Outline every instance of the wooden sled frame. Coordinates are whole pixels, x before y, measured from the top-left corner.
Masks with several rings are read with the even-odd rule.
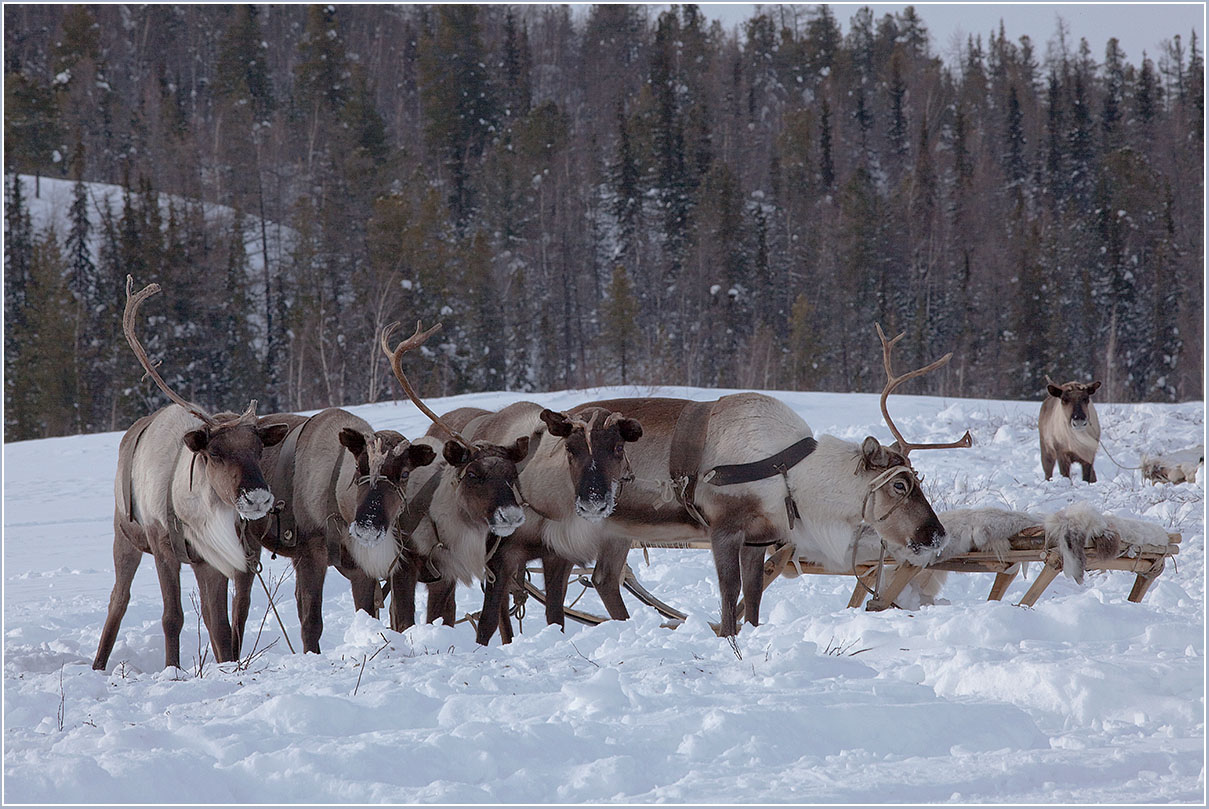
[[[899,606],[894,602],[909,584],[926,569],[965,573],[987,572],[996,574],[987,601],[1001,600],[1025,563],[1039,562],[1042,568],[1017,606],[1032,607],[1062,569],[1061,555],[1057,549],[1045,545],[1044,528],[1038,524],[1010,537],[1010,550],[1000,556],[988,551],[974,551],[938,561],[925,568],[888,560],[880,570],[883,586],[878,588],[879,566],[877,562],[858,562],[855,571],[833,571],[799,560],[791,565],[792,548],[787,546],[777,550],[765,560],[763,586],[765,590],[789,568],[791,577],[801,574],[857,576],[857,582],[848,604],[851,609],[864,605],[871,612]],[[1169,532],[1169,542],[1166,546],[1152,545],[1133,546],[1137,554],[1106,559],[1088,558],[1085,570],[1118,570],[1137,574],[1127,601],[1139,603],[1164,569],[1167,559],[1178,555],[1182,535]],[[660,599],[640,584],[628,564],[624,569],[623,586],[641,602],[655,609],[675,626],[688,616]],[[707,541],[666,543],[633,543],[632,548],[710,549]],[[602,624],[607,618],[575,609],[574,602],[566,610],[567,617],[588,625]],[[570,575],[586,589],[590,587],[591,568],[574,568]],[[545,605],[545,591],[533,584],[527,574],[524,584],[527,593]],[[737,607],[740,621],[744,612],[742,600]]]

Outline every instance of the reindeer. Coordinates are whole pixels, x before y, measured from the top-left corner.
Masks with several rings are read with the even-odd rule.
[[[255,524],[253,533],[268,550],[291,559],[296,574],[295,592],[304,652],[320,653],[319,642],[323,627],[322,598],[325,575],[329,562],[350,580],[355,608],[378,617],[378,582],[388,578],[398,556],[402,539],[381,526],[382,513],[401,503],[402,489],[413,469],[431,463],[435,454],[429,446],[411,444],[396,431],[374,431],[367,422],[343,409],[329,408],[309,418],[281,413],[261,420],[281,420],[291,427],[284,441],[264,453],[262,469],[281,500],[273,514]]]
[[[393,372],[410,399],[433,422],[437,434],[418,437],[411,447],[426,446],[440,454],[436,462],[414,471],[405,483],[405,497],[386,502],[375,512],[377,529],[409,536],[407,549],[393,569],[390,578],[392,630],[400,631],[414,624],[414,597],[417,581],[429,581],[428,620],[455,623],[455,585],[486,577],[487,561],[503,541],[524,524],[525,514],[519,492],[517,467],[529,453],[530,437],[523,434],[508,445],[468,440],[424,405],[402,370],[402,354],[421,345],[442,326],[438,324],[425,332],[419,323],[414,334],[392,350],[388,340],[399,323],[388,324],[380,336],[381,348],[391,360]]]
[[[1083,480],[1089,483],[1097,482],[1093,466],[1094,458],[1099,446],[1100,427],[1095,407],[1089,398],[1100,388],[1100,381],[1084,384],[1072,381],[1058,386],[1046,375],[1048,395],[1042,405],[1039,422],[1041,460],[1046,481],[1051,480],[1055,460],[1062,476],[1070,477],[1072,463],[1079,462],[1083,472]]]
[[[180,589],[180,565],[190,563],[199,585],[202,612],[216,660],[224,663],[238,658],[250,602],[253,552],[242,540],[236,524],[265,516],[274,500],[258,464],[264,447],[280,443],[289,428],[284,424],[261,425],[255,416],[255,399],[242,414],[224,412],[213,415],[177,395],[161,378],[135,335],[134,320],[142,301],[161,290],[155,283],[132,295],[133,278],[127,276],[127,299],[123,319],[124,336],[149,376],[174,403],[136,421],[121,439],[115,484],[114,543],[115,583],[92,668],[104,671],[129,601],[131,584],[144,552],[154,556],[163,602],[162,624],[165,640],[165,666],[180,668],[180,634],[183,623]],[[236,583],[232,614],[228,619],[227,579]]]
[[[862,524],[870,525],[897,556],[922,566],[936,558],[946,543],[945,531],[922,491],[919,478],[907,457],[914,449],[970,446],[970,434],[948,445],[907,443],[891,419],[886,404],[888,395],[904,382],[945,364],[951,353],[924,367],[896,377],[891,368],[891,350],[903,335],[888,341],[878,325],[888,380],[881,397],[882,414],[898,442],[889,448],[870,435],[859,444],[824,435],[816,440],[807,424],[782,402],[760,393],[738,393],[703,403],[667,398],[617,399],[586,403],[571,414],[592,408],[623,412],[642,423],[644,438],[629,452],[635,483],[624,490],[614,512],[599,525],[598,592],[620,599],[620,582],[631,541],[710,540],[721,594],[721,635],[738,634],[738,597],[742,589],[747,622],[758,625],[765,551],[771,546],[795,545],[797,555],[836,571],[848,570]],[[666,505],[673,493],[680,507]],[[548,572],[547,582],[559,574]]]
[[[541,557],[545,571],[557,571],[547,578],[547,623],[564,624],[563,603],[570,564],[592,561],[599,553],[596,526],[614,510],[622,484],[630,477],[625,445],[642,437],[642,424],[619,413],[597,408],[584,409],[573,417],[530,402],[516,402],[495,413],[482,411],[468,419],[467,407],[451,413],[453,421],[463,421],[462,431],[472,439],[502,442],[518,435],[530,435],[530,452],[519,473],[520,490],[527,496],[525,524],[503,541],[487,563],[491,574],[485,587],[484,604],[476,630],[476,640],[486,646],[498,627],[504,644],[510,642],[512,634],[507,607],[508,592],[528,561]],[[615,619],[629,617],[618,594],[601,592],[608,610]],[[434,425],[429,434],[442,429]]]

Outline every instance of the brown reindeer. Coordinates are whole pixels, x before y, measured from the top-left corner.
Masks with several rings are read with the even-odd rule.
[[[437,461],[414,472],[406,482],[405,499],[381,510],[383,523],[410,537],[404,554],[390,576],[392,628],[399,632],[414,624],[414,597],[417,581],[429,579],[428,620],[455,623],[455,585],[485,578],[488,560],[503,541],[524,523],[525,515],[519,493],[517,467],[528,455],[530,438],[524,434],[508,444],[466,440],[459,431],[432,412],[417,395],[401,368],[402,354],[420,345],[441,327],[439,323],[425,333],[418,323],[415,334],[392,349],[388,341],[398,322],[384,328],[380,340],[383,352],[390,357],[394,374],[411,400],[449,439],[428,435],[417,439],[412,447],[425,445],[440,453]]]
[[[255,525],[254,532],[266,549],[291,559],[296,574],[295,592],[304,652],[320,653],[319,642],[323,627],[322,602],[324,579],[329,562],[350,580],[355,608],[378,617],[378,581],[387,579],[400,552],[400,538],[391,531],[383,516],[401,505],[402,489],[413,469],[431,463],[435,455],[430,447],[411,444],[396,431],[375,431],[362,419],[340,408],[330,408],[310,417],[282,414],[263,418],[282,420],[290,425],[290,432],[280,444],[265,452],[261,467],[280,501],[278,510]]]
[[[888,448],[871,436],[858,444],[823,435],[816,440],[806,422],[780,401],[759,393],[732,394],[707,404],[660,398],[616,399],[589,403],[571,413],[591,408],[622,412],[642,423],[644,437],[629,454],[636,482],[624,490],[614,512],[600,525],[597,592],[620,599],[620,580],[631,541],[709,539],[712,548],[721,595],[721,634],[738,633],[737,601],[742,590],[747,622],[758,625],[765,552],[772,545],[795,544],[797,555],[838,571],[850,569],[853,548],[863,524],[870,525],[898,556],[919,565],[928,564],[944,547],[946,536],[907,457],[912,449],[969,446],[969,434],[950,444],[912,444],[904,440],[889,416],[885,400],[896,387],[947,362],[951,354],[925,367],[896,377],[891,368],[891,349],[903,335],[888,341],[878,326],[888,380],[881,397],[882,412],[898,443]],[[669,494],[675,494],[679,508],[667,504]]]
[[[1101,433],[1097,413],[1090,397],[1100,388],[1100,381],[1084,384],[1072,381],[1059,386],[1046,376],[1048,395],[1042,405],[1039,421],[1039,431],[1041,458],[1045,479],[1050,481],[1056,460],[1061,475],[1070,477],[1072,463],[1078,462],[1082,468],[1084,481],[1091,483],[1097,481],[1093,465]]]
[[[519,472],[520,489],[525,496],[526,517],[524,525],[502,542],[487,564],[490,570],[475,638],[485,646],[499,627],[504,644],[513,638],[507,608],[508,593],[528,560],[541,558],[548,575],[546,614],[548,623],[564,624],[563,603],[570,564],[588,562],[598,555],[596,526],[613,512],[623,483],[631,476],[625,445],[642,437],[641,423],[605,409],[591,408],[570,416],[531,402],[517,402],[495,413],[484,412],[466,422],[462,432],[474,440],[505,441],[516,435],[530,435],[530,453]],[[629,617],[619,596],[602,592],[608,610],[615,619]]]
[[[285,424],[258,424],[254,399],[242,415],[227,412],[212,415],[174,393],[161,378],[135,335],[134,320],[141,302],[160,290],[155,283],[132,295],[132,278],[128,276],[123,328],[127,341],[150,377],[174,403],[136,421],[121,439],[115,486],[114,542],[115,584],[92,668],[105,669],[129,601],[131,583],[144,553],[153,555],[161,588],[166,667],[180,667],[180,633],[183,623],[180,589],[180,565],[191,564],[199,586],[202,613],[217,662],[227,662],[238,658],[250,600],[252,574],[249,562],[256,550],[242,541],[236,524],[264,517],[274,500],[259,467],[263,448],[281,442],[289,428]],[[227,579],[237,582],[231,617],[227,615]]]

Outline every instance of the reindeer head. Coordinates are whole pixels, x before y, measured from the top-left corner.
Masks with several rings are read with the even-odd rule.
[[[522,435],[513,445],[507,447],[480,441],[469,444],[453,440],[446,442],[443,449],[444,458],[456,472],[458,487],[458,506],[467,522],[485,523],[491,533],[501,537],[509,536],[524,523],[523,499],[520,495],[517,466],[528,454],[530,438]]]
[[[921,488],[921,480],[904,454],[884,446],[871,435],[862,442],[857,474],[865,479],[867,490],[861,516],[891,548],[905,553],[907,560],[918,565],[924,565],[933,560],[943,549],[948,539],[944,529]]]
[[[1086,430],[1090,423],[1091,396],[1101,387],[1101,381],[1094,381],[1089,384],[1083,384],[1072,381],[1062,385],[1057,385],[1047,376],[1047,390],[1049,395],[1060,400],[1062,410],[1072,429],[1077,431]]]
[[[260,463],[263,449],[280,443],[290,431],[287,424],[258,425],[254,402],[244,414],[219,413],[211,422],[185,434],[182,442],[194,455],[192,465],[200,464],[203,480],[220,500],[234,508],[243,520],[255,520],[265,516],[273,506],[273,498],[262,472]]]
[[[404,494],[411,472],[416,468],[432,463],[436,454],[430,446],[412,443],[395,431],[383,430],[367,436],[358,430],[346,427],[338,434],[339,441],[354,457],[356,464],[353,482],[356,491],[353,518],[349,523],[349,536],[365,550],[385,547],[385,552],[393,554],[395,549],[393,541],[395,527],[406,504]]]
[[[586,520],[597,522],[609,516],[614,510],[621,485],[632,477],[625,445],[643,436],[640,422],[594,406],[579,412],[573,417],[548,409],[539,414],[552,436],[563,438],[566,456],[575,493],[575,514]]]

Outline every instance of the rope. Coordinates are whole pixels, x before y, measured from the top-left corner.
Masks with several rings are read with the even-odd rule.
[[[1131,471],[1141,470],[1143,468],[1141,465],[1134,467],[1123,465],[1116,460],[1109,451],[1102,438],[1100,439],[1099,445],[1109,459],[1111,461],[1119,468],[1124,470]]]
[[[260,569],[256,569],[256,575],[262,586],[268,599],[271,608],[278,622],[287,644],[292,654],[296,654],[276,607],[272,596],[268,588],[261,575]]]

